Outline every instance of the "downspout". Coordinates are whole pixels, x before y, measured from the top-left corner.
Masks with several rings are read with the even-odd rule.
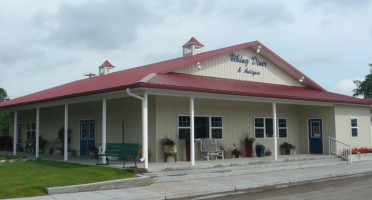
[[[138,95],[131,93],[130,89],[128,87],[126,90],[128,95],[129,95],[135,98],[139,99],[143,101],[144,99],[144,98]]]
[[[140,161],[143,162],[146,160],[146,156],[144,155],[146,155],[143,150],[145,143],[144,145],[145,132],[146,131],[142,130],[142,159],[141,157]],[[144,102],[144,98],[138,95],[132,93],[128,87],[126,90],[126,91],[128,95],[138,99],[142,101],[142,103]]]

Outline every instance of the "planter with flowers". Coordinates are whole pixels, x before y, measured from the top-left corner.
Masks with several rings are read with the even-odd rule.
[[[271,150],[269,149],[265,152],[265,156],[271,156],[272,154]]]
[[[164,156],[164,160],[165,162],[169,162],[168,158],[170,158],[170,157],[174,159],[174,162],[177,162],[177,149],[176,145],[174,141],[168,138],[165,138],[161,140],[161,142],[163,146]]]
[[[264,157],[265,153],[265,146],[261,144],[257,144],[255,148],[256,152],[256,156],[259,157]]]
[[[280,145],[280,146],[282,150],[282,154],[285,155],[290,155],[291,150],[295,150],[296,149],[295,145],[293,145],[289,143],[286,142]]]
[[[247,135],[245,138],[245,143],[246,153],[246,157],[252,157],[253,147],[253,143],[255,140],[255,138],[251,136]]]
[[[243,155],[241,150],[238,148],[236,148],[232,150],[231,154],[236,158],[238,158]]]

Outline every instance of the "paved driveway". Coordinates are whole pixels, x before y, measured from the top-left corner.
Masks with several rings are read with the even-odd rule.
[[[372,174],[364,174],[362,175],[358,175],[346,177],[329,179],[321,181],[313,182],[300,185],[282,188],[268,188],[257,191],[242,191],[234,193],[229,193],[216,195],[212,195],[196,198],[194,199],[203,199],[226,200],[232,199],[243,200],[256,200],[260,199],[269,200],[322,200],[326,199],[329,200],[352,200],[356,199],[361,200],[368,200],[372,199]]]

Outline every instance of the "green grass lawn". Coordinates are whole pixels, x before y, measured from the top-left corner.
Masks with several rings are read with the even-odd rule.
[[[45,189],[48,187],[63,186],[80,184],[96,182],[134,177],[134,174],[124,170],[104,167],[88,166],[76,164],[52,161],[36,160],[38,161],[27,161],[25,162],[19,161],[12,163],[0,163],[0,199],[4,198],[25,197],[42,195],[46,195]]]

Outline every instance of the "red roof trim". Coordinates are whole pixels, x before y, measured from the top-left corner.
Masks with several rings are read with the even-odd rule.
[[[262,48],[268,52],[281,62],[301,76],[305,78],[306,81],[308,81],[317,88],[323,91],[327,91],[324,88],[319,85],[314,81],[301,72],[289,63],[276,54],[264,45],[261,43],[257,41],[257,42],[261,47]]]
[[[204,47],[203,43],[202,45],[198,40],[196,40],[193,36],[187,43],[182,46],[184,47],[190,45],[196,45]]]
[[[178,74],[174,73],[175,74],[159,75],[155,77],[148,82],[139,84],[140,87],[167,89],[186,91],[200,92],[233,95],[247,96],[271,98],[286,99],[299,100],[314,101],[334,103],[345,103],[367,105],[371,105],[372,102],[365,100],[329,92],[294,86],[290,86],[274,84],[245,81],[218,78],[192,75]]]
[[[209,59],[229,53],[246,48],[254,46],[259,46],[281,62],[300,76],[305,78],[305,81],[309,82],[314,88],[319,90],[326,91],[326,90],[312,80],[307,76],[298,70],[283,59],[269,49],[261,43],[257,41],[252,41],[254,42],[250,42],[232,46],[207,52],[195,55],[190,58],[194,58],[188,62],[178,64],[168,68],[167,69],[160,72],[164,74],[170,72],[174,71],[181,68],[194,64],[201,61]]]
[[[99,65],[99,68],[108,67],[115,68],[115,66],[111,64],[107,59],[100,67]]]
[[[282,62],[295,72],[297,72],[300,76],[304,76],[306,83],[313,82],[314,87],[318,85],[271,51],[257,41],[242,44],[219,49],[199,54],[194,56],[182,57],[160,62],[120,71],[103,76],[97,76],[92,78],[80,80],[68,83],[14,99],[1,103],[0,104],[0,109],[5,108],[23,105],[43,102],[95,94],[106,92],[110,92],[124,89],[128,87],[140,87],[139,81],[146,80],[144,85],[151,83],[154,85],[149,87],[157,87],[162,88],[158,84],[152,83],[160,76],[170,75],[175,69],[191,65],[203,60],[209,59],[214,57],[232,52],[236,49],[246,48],[256,45],[261,45],[261,48],[275,56]],[[226,86],[220,85],[217,89],[194,89],[196,90],[213,92],[218,89],[218,93],[222,91],[220,90]],[[311,90],[320,92],[322,91],[332,96],[332,93],[328,93],[319,86],[322,90],[309,89],[309,93]],[[151,78],[143,79],[147,76],[153,73],[158,75]],[[175,86],[166,86],[179,88],[179,90],[184,90],[185,87]],[[361,103],[353,98],[354,104],[364,104],[366,103]],[[252,96],[252,94],[247,94],[243,92],[240,95]],[[226,94],[230,94],[228,90],[222,92]],[[196,87],[189,86],[191,91]],[[328,95],[322,97],[329,99]],[[199,76],[200,80],[203,80],[203,77]],[[236,88],[234,87],[229,89],[232,90]],[[225,79],[225,80],[234,81],[234,80]],[[371,101],[368,105],[372,105]],[[177,80],[179,81],[183,83],[182,80]],[[232,95],[235,92],[231,92]],[[337,96],[341,97],[342,95]]]
[[[206,52],[198,54],[193,56],[185,57],[188,60],[185,62],[179,62],[179,63],[172,66],[168,67],[165,69],[160,71],[159,73],[164,74],[175,71],[175,70],[188,66],[196,63],[202,61],[216,57],[238,50],[252,46],[256,44],[257,46],[257,41],[252,41],[254,42],[250,42],[242,44],[232,46],[219,49]]]

